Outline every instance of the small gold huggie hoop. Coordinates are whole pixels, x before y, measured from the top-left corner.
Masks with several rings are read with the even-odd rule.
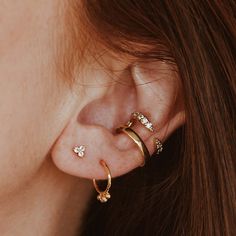
[[[143,163],[139,166],[143,167],[145,164],[146,159],[148,159],[150,158],[150,154],[145,144],[141,138],[139,136],[134,130],[127,126],[122,126],[116,129],[117,134],[118,133],[123,132],[129,136],[135,143],[138,147],[143,157]]]
[[[137,120],[143,125],[145,125],[143,126],[149,130],[149,131],[154,132],[154,128],[153,125],[146,116],[145,116],[140,112],[133,112],[131,115],[131,119],[128,121],[127,126],[130,127],[133,125],[136,120]]]
[[[104,168],[107,174],[107,178],[108,177],[106,189],[103,191],[100,190],[96,182],[96,179],[93,179],[93,183],[95,188],[98,193],[97,199],[101,202],[103,203],[108,201],[107,200],[111,198],[111,196],[109,192],[109,190],[111,186],[111,173],[107,165],[104,160],[101,160],[100,163]]]

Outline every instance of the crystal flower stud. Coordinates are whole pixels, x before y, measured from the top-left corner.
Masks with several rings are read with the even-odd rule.
[[[86,146],[80,145],[82,146],[78,146],[74,147],[73,152],[74,150],[74,154],[75,153],[79,156],[77,157],[82,157],[80,158],[84,157],[86,148],[84,147]]]

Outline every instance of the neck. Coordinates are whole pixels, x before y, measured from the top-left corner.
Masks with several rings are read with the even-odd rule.
[[[54,235],[61,236],[73,236],[79,234],[79,230],[83,220],[83,217],[92,194],[92,187],[90,181],[76,178],[59,171],[51,161],[46,161],[42,166],[38,172],[30,181],[30,182],[19,191],[0,202],[0,223],[1,235],[39,235],[50,236]]]

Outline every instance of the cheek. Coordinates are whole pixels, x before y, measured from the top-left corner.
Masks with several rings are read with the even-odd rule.
[[[53,143],[60,133],[67,118],[63,113],[70,114],[65,110],[66,104],[68,110],[71,105],[66,95],[66,90],[61,89],[49,78],[34,78],[27,78],[19,73],[16,83],[11,83],[6,80],[5,86],[1,86],[0,96],[0,100],[3,101],[0,106],[1,127],[0,138],[0,198],[3,192],[10,191],[27,180],[31,178],[43,162]]]
[[[57,83],[57,78],[49,76],[48,77],[26,76],[26,71],[22,71],[18,73],[12,73],[7,75],[0,70],[0,77],[5,78],[1,80],[0,98],[1,102],[0,109],[1,124],[0,139],[0,199],[2,194],[13,190],[32,178],[43,162],[51,147],[59,135],[69,118],[73,105],[69,89],[62,84]],[[8,80],[8,76],[13,77],[15,80]]]
[[[30,8],[32,1],[28,1],[29,6],[26,7],[27,13],[36,8],[38,12],[32,12],[32,16],[22,13],[20,8],[14,13],[14,17],[8,22],[3,22],[0,28],[5,30],[4,34],[6,38],[1,38],[0,45],[0,51],[5,52],[1,54],[0,61],[0,119],[1,123],[0,136],[0,198],[7,193],[12,191],[30,179],[36,172],[42,163],[69,116],[70,109],[73,105],[70,99],[70,91],[62,80],[56,77],[56,73],[52,68],[54,60],[54,56],[51,45],[52,40],[50,32],[53,31],[54,25],[51,20],[54,8],[45,2],[45,6],[38,6],[32,9]],[[25,30],[19,33],[19,16],[21,19],[21,23],[20,27]],[[15,40],[17,34],[17,40]]]

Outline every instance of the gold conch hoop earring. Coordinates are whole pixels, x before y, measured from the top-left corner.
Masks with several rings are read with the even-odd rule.
[[[108,201],[107,200],[111,198],[111,196],[109,192],[109,190],[111,186],[111,173],[105,161],[103,160],[101,160],[100,163],[103,167],[106,173],[107,173],[107,177],[108,177],[106,189],[103,191],[100,190],[96,182],[96,179],[93,179],[93,183],[95,188],[98,193],[97,199],[101,202],[103,203]]]
[[[124,132],[126,134],[133,140],[138,147],[140,151],[142,156],[143,156],[143,161],[140,167],[143,167],[145,165],[145,161],[150,158],[150,154],[145,144],[138,134],[132,129],[130,127],[126,126],[122,126],[118,128],[117,127],[116,132],[119,133]]]

